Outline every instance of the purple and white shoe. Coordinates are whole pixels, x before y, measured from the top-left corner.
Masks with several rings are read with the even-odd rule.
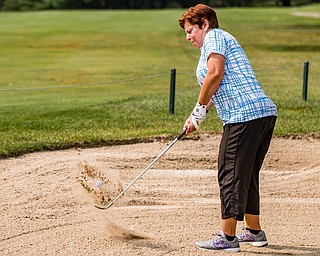
[[[264,231],[261,230],[257,235],[252,234],[250,231],[245,228],[243,228],[241,233],[237,235],[238,240],[240,244],[251,244],[252,246],[259,247],[267,246],[268,244],[268,242]]]
[[[195,243],[197,247],[197,248],[205,250],[222,250],[230,252],[238,252],[240,251],[240,247],[237,236],[235,237],[233,241],[231,241],[227,240],[225,235],[222,230],[220,232],[213,236],[210,240],[202,242],[197,242]]]

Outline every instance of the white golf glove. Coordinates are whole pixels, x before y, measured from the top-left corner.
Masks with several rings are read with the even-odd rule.
[[[201,105],[201,104],[197,102],[195,107],[191,115],[191,120],[193,124],[197,131],[199,128],[199,126],[201,123],[206,117],[207,110],[206,109],[206,105]]]

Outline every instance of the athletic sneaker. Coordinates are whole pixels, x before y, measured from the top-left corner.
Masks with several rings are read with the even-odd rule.
[[[261,230],[257,235],[252,234],[250,231],[245,228],[243,228],[241,233],[237,235],[238,240],[240,244],[251,244],[252,246],[261,247],[269,245],[264,231]]]
[[[196,242],[196,244],[197,248],[205,250],[224,250],[230,252],[238,252],[240,251],[240,247],[237,236],[235,237],[233,241],[228,241],[223,231],[220,231],[220,232],[213,236],[210,240],[202,242]]]

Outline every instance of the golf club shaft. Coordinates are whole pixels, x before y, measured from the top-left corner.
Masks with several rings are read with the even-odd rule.
[[[114,202],[118,200],[135,182],[148,170],[152,167],[154,163],[172,147],[175,143],[185,135],[186,131],[186,129],[178,136],[163,150],[161,154],[152,161],[145,170],[138,175],[123,191],[108,204],[104,209],[107,209],[114,204]]]

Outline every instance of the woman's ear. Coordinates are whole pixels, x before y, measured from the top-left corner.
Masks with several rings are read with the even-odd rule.
[[[203,23],[201,28],[206,31],[209,29],[209,21],[207,19],[203,19]]]

